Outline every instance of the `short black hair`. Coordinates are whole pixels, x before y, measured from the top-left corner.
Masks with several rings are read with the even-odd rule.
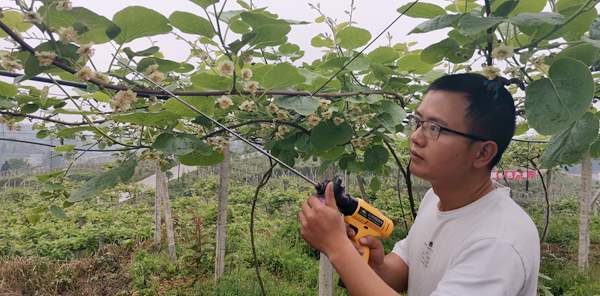
[[[427,90],[456,92],[464,94],[468,101],[466,113],[466,120],[472,134],[494,141],[498,147],[498,152],[490,164],[490,169],[494,167],[500,160],[504,152],[508,146],[514,134],[516,126],[516,112],[513,98],[511,94],[504,86],[504,79],[500,77],[493,80],[489,80],[483,75],[472,73],[462,73],[442,76],[431,83]]]

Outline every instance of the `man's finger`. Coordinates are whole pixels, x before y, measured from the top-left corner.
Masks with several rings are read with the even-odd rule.
[[[333,182],[329,182],[326,187],[325,194],[325,204],[329,207],[335,208],[337,211],[337,206],[335,200],[334,192],[333,187]]]

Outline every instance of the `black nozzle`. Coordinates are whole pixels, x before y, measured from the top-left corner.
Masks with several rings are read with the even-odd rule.
[[[345,215],[349,215],[353,214],[358,206],[358,202],[353,198],[345,193],[345,189],[342,185],[342,181],[339,176],[335,176],[332,181],[334,187],[333,189],[337,207],[341,213]],[[315,186],[317,193],[320,198],[324,198],[325,192],[326,187],[330,180],[326,180]]]

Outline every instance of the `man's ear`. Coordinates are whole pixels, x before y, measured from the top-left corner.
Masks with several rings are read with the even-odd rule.
[[[489,167],[489,165],[498,153],[498,145],[493,141],[485,141],[479,143],[475,146],[479,148],[476,152],[476,158],[474,159],[473,166],[477,168],[485,167]]]

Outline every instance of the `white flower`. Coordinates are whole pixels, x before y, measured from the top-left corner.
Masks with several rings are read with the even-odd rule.
[[[245,85],[244,89],[249,92],[253,94],[257,92],[259,87],[259,85],[257,81],[247,81],[245,84]]]
[[[278,111],[277,112],[277,119],[282,120],[288,119],[289,117],[289,115],[287,111],[285,110],[280,110]]]
[[[61,11],[68,11],[72,10],[72,5],[71,1],[67,0],[63,1],[58,1],[56,8],[56,10]]]
[[[275,134],[275,138],[279,140],[283,139],[285,135],[289,132],[289,128],[286,126],[285,126],[282,125],[277,128],[277,132]]]
[[[357,123],[361,124],[365,124],[369,122],[369,120],[370,120],[376,116],[376,114],[374,113],[370,113],[368,114],[364,114],[357,117]]]
[[[368,146],[371,141],[370,137],[359,137],[351,140],[351,144],[357,149],[363,149]]]
[[[326,99],[320,99],[319,102],[319,106],[322,110],[326,110],[328,109],[330,104],[331,104],[331,101]]]
[[[77,54],[83,56],[88,59],[92,57],[94,55],[95,51],[92,47],[94,45],[91,41],[90,43],[84,44],[83,43],[77,51]]]
[[[229,76],[233,74],[235,68],[233,62],[229,61],[230,60],[226,60],[219,63],[218,68],[219,73],[223,74],[221,75]]]
[[[490,80],[496,79],[496,78],[500,72],[500,69],[496,68],[498,67],[491,66],[487,66],[482,68],[482,74],[488,78]]]
[[[314,127],[318,125],[321,119],[318,116],[314,114],[310,114],[307,118],[306,120],[308,125],[311,127]]]
[[[333,115],[333,111],[332,110],[328,110],[326,111],[321,113],[322,117],[325,119],[331,119],[332,115]]]
[[[246,54],[243,56],[243,60],[244,64],[251,64],[253,59],[251,55],[250,54]]]
[[[335,122],[333,123],[337,126],[344,122],[345,121],[344,118],[340,117],[338,117],[336,116],[333,121]]]
[[[354,116],[358,115],[362,112],[361,108],[357,106],[354,106],[350,109],[349,114],[350,116]]]
[[[504,60],[512,57],[514,52],[512,47],[503,44],[493,49],[492,54],[493,57],[498,60]]]
[[[23,67],[18,60],[14,57],[8,54],[5,54],[1,56],[0,61],[0,65],[5,69],[8,71],[12,72],[23,69]]]
[[[157,71],[159,67],[160,66],[156,64],[152,64],[148,66],[147,66],[144,72],[145,72],[146,75],[148,75],[152,73],[153,72]]]
[[[87,81],[93,78],[94,78],[95,75],[93,71],[88,66],[84,66],[76,73],[76,77],[81,80]]]
[[[41,51],[43,52],[35,52],[35,55],[38,60],[39,65],[42,66],[51,66],[54,61],[56,57],[56,54],[53,52],[45,51]]]
[[[157,70],[158,71],[154,71],[148,75],[148,78],[157,84],[161,84],[165,79],[165,74]]]
[[[40,24],[42,23],[42,19],[40,15],[36,12],[32,11],[29,11],[25,13],[24,21],[27,22],[38,24]]]
[[[226,150],[229,144],[228,140],[222,137],[215,137],[208,139],[207,142],[212,145],[215,150],[222,153]]]
[[[77,38],[77,33],[73,27],[62,27],[58,29],[58,31],[59,37],[61,42],[66,43],[74,42]]]
[[[129,109],[130,109],[131,105],[135,100],[137,96],[138,95],[134,92],[130,90],[123,91],[121,90],[115,95],[113,104],[114,104],[115,109],[118,111],[125,111]]]
[[[267,107],[267,111],[270,113],[277,113],[279,110],[278,105],[277,107],[274,103],[270,103]]]
[[[248,68],[245,68],[241,70],[241,75],[243,80],[247,81],[251,79],[253,75],[253,74],[252,70]]]
[[[98,72],[96,72],[94,78],[99,81],[103,84],[110,84],[110,80],[109,78],[106,74]]]
[[[226,109],[233,105],[233,102],[231,98],[225,95],[222,95],[217,101],[218,104],[221,109]]]
[[[252,112],[254,110],[255,106],[255,102],[250,100],[245,100],[247,101],[242,102],[239,107],[240,110],[248,112]]]

